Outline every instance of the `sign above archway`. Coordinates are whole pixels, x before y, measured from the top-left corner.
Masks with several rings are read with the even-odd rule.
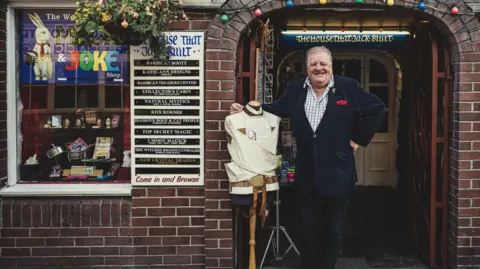
[[[282,31],[279,37],[279,42],[280,50],[307,49],[316,46],[326,46],[330,49],[392,49],[405,48],[410,39],[410,33],[401,31],[345,31],[310,31],[291,30],[287,31]]]

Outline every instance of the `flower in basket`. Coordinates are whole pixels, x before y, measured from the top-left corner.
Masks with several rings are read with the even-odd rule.
[[[89,46],[101,43],[112,43],[118,45],[139,45],[145,42],[149,45],[154,59],[168,59],[170,55],[164,35],[164,32],[168,31],[168,25],[175,20],[186,20],[188,19],[177,0],[170,0],[166,2],[166,5],[162,5],[162,0],[152,0],[148,1],[134,0],[100,0],[96,1],[88,0],[84,0],[81,2],[76,2],[77,6],[76,12],[72,17],[76,24],[75,44]]]

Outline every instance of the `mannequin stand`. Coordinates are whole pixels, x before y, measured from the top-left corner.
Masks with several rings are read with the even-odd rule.
[[[280,192],[279,188],[276,192],[276,201],[272,202],[275,204],[276,216],[275,226],[272,226],[272,231],[268,241],[268,243],[260,265],[260,269],[262,268],[265,261],[266,256],[269,250],[270,245],[272,245],[272,249],[275,261],[279,262],[283,260],[292,248],[293,248],[296,253],[300,258],[300,253],[296,246],[284,227],[280,225],[280,206],[281,200],[280,202],[279,193]],[[283,254],[282,256],[280,253],[280,232],[283,232],[284,236],[286,237],[290,244],[289,246]]]

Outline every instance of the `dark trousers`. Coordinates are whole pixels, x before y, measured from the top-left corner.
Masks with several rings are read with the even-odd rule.
[[[300,216],[298,230],[299,228],[300,238],[299,247],[301,259],[301,269],[334,269],[340,253],[343,232],[343,228],[346,212],[348,197],[333,197],[335,198],[320,197],[312,193],[312,194],[304,196],[297,196],[297,200]]]

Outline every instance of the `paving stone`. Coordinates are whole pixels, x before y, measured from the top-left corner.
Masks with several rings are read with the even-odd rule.
[[[365,260],[366,259],[360,258],[340,258],[337,263],[336,268],[337,269],[428,269],[428,267],[424,265],[421,265],[417,264],[412,266],[406,267],[369,267],[369,266]],[[288,266],[265,266],[261,269],[296,269],[296,268]]]

